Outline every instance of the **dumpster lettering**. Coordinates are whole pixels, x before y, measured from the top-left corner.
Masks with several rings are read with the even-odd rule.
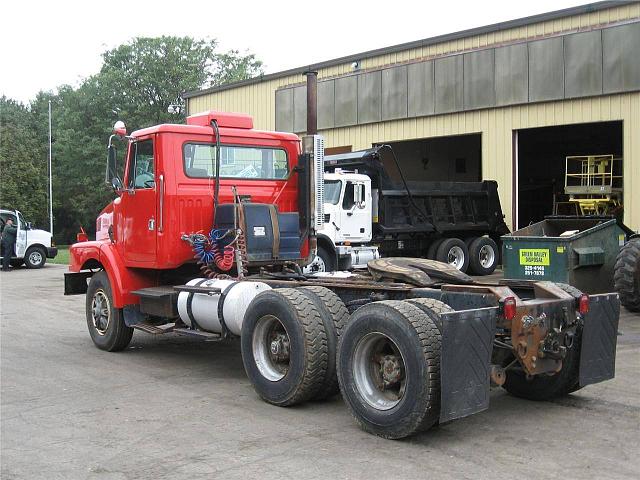
[[[519,249],[519,255],[520,265],[531,266],[549,266],[549,249]]]
[[[525,266],[524,267],[524,275],[527,276],[544,276],[545,274],[545,267],[543,266],[537,266],[527,265]]]

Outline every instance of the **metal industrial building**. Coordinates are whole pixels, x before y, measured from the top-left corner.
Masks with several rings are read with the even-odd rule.
[[[330,153],[364,149],[382,143],[392,143],[408,176],[440,180],[496,179],[508,226],[515,229],[552,213],[554,195],[563,189],[566,155],[611,155],[621,159],[618,173],[623,176],[624,221],[635,230],[640,229],[640,2],[605,1],[376,50],[204,90],[184,93],[189,114],[212,109],[252,114],[256,128],[303,133],[306,128],[306,91],[304,71],[318,71],[318,126]]]

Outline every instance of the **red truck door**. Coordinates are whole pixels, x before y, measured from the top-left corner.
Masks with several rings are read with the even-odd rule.
[[[128,266],[153,267],[156,261],[156,242],[157,220],[156,210],[158,186],[157,171],[157,154],[155,146],[155,134],[147,138],[143,138],[132,145],[129,162],[127,180],[127,191],[120,197],[122,217],[120,240],[123,244],[125,262]]]

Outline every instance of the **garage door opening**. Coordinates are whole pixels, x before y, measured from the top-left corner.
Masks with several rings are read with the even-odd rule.
[[[621,121],[616,121],[518,130],[514,136],[514,143],[517,180],[514,184],[514,195],[515,203],[514,208],[516,228],[521,228],[535,222],[541,221],[546,216],[554,213],[554,197],[557,205],[556,209],[558,214],[574,214],[580,212],[576,204],[569,201],[569,196],[565,194],[565,176],[567,157],[590,156],[611,156],[612,175],[617,177],[620,188],[622,182],[623,126]],[[573,159],[569,164],[581,165],[581,160]]]
[[[481,134],[464,135],[421,139],[397,142],[389,142],[395,152],[403,172],[408,180],[431,181],[481,181]],[[382,158],[386,168],[393,160],[388,151],[383,151]],[[399,181],[396,168],[389,166],[387,170],[389,174],[394,180]]]

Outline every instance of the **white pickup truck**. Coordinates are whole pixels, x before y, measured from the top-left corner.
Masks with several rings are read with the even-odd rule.
[[[32,228],[31,223],[25,221],[21,213],[17,210],[0,209],[0,229],[3,229],[7,219],[11,219],[17,227],[17,232],[15,250],[15,256],[12,257],[11,263],[14,267],[24,264],[29,268],[41,268],[46,262],[46,258],[54,258],[57,254],[57,249],[54,245],[51,233],[44,230],[36,229]]]

